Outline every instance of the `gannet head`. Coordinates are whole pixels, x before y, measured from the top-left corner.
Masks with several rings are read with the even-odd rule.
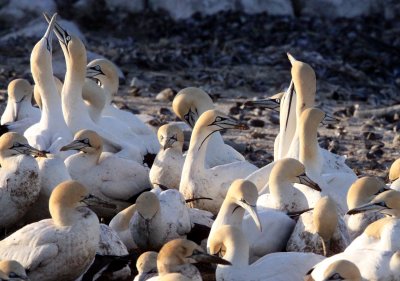
[[[0,261],[0,272],[4,273],[5,277],[4,276],[4,280],[16,280],[14,281],[30,280],[28,277],[24,268],[19,262],[12,260],[2,260],[4,261]],[[1,274],[0,274],[0,278],[1,278]],[[8,278],[10,279],[5,279]]]
[[[331,124],[336,124],[340,121],[339,120],[326,114],[325,112],[320,109],[312,107],[304,110],[301,114],[301,121],[300,123],[303,127],[306,132],[306,134],[312,130],[315,131],[319,125],[320,124],[326,125]]]
[[[323,275],[324,277],[323,281],[343,280],[354,281],[361,281],[361,274],[357,266],[353,263],[347,260],[337,260],[328,266]]]
[[[19,103],[26,99],[27,100],[31,101],[30,100],[32,96],[32,90],[33,92],[32,85],[25,79],[13,79],[8,85],[7,91],[8,93],[8,98],[17,103]]]
[[[392,182],[396,180],[400,177],[400,158],[398,159],[392,163],[392,164],[389,171],[389,180]]]
[[[84,153],[89,153],[89,154],[101,152],[102,151],[103,143],[102,138],[94,131],[84,129],[86,130],[81,130],[76,133],[74,137],[74,141],[67,145],[62,147],[60,151],[74,150],[78,150],[83,152]]]
[[[110,61],[106,59],[96,59],[92,61],[87,65],[87,70],[86,77],[96,80],[98,85],[105,89],[110,98],[117,93],[119,85],[119,80],[118,71],[116,65]]]
[[[205,130],[211,134],[214,132],[231,129],[247,130],[249,127],[245,124],[236,119],[232,118],[221,112],[216,110],[208,110],[201,115],[196,124],[193,130],[193,134],[201,130]]]
[[[193,128],[199,117],[204,112],[211,109],[215,108],[212,100],[208,94],[201,89],[193,87],[188,87],[178,92],[173,101],[172,106],[175,113],[179,118]]]
[[[286,92],[280,92],[270,97],[265,99],[255,100],[256,101],[250,100],[251,101],[246,101],[245,106],[252,106],[261,107],[269,109],[276,111],[279,111],[280,107],[281,101],[285,93]],[[290,91],[293,91],[293,87],[292,86]]]
[[[305,172],[305,168],[303,164],[297,160],[292,158],[285,158],[277,161],[273,168],[272,168],[270,177],[270,181],[276,181],[281,182],[288,181],[292,183],[299,183],[310,187],[318,191],[321,191],[319,185],[312,180],[307,176]]]
[[[153,251],[147,251],[139,256],[136,263],[136,267],[139,273],[157,273],[157,261],[158,253]]]
[[[313,215],[313,219],[316,230],[317,233],[321,236],[324,241],[329,241],[332,237],[337,227],[338,223],[338,214],[336,204],[332,199],[326,196],[318,200],[318,201],[314,207]]]
[[[4,158],[20,154],[30,155],[40,157],[46,157],[45,152],[36,149],[29,145],[27,140],[25,137],[14,132],[7,132],[0,137],[0,158]]]
[[[371,211],[378,211],[383,214],[394,217],[399,218],[400,216],[400,192],[393,190],[389,190],[375,196],[369,203],[359,206],[348,211],[347,214],[351,215],[364,212]]]
[[[348,191],[347,196],[347,204],[349,209],[352,209],[367,203],[371,201],[373,197],[385,191],[389,190],[383,181],[376,177],[368,176],[357,179],[351,186]]]
[[[260,231],[262,231],[261,223],[258,215],[257,208],[258,191],[256,186],[250,181],[245,180],[241,179],[236,179],[231,185],[226,195],[225,200],[231,201],[237,205],[233,212],[240,206],[250,214],[255,222]]]
[[[136,203],[136,209],[139,214],[146,220],[151,220],[157,213],[160,209],[160,203],[158,198],[157,195],[151,192],[144,192],[137,198]]]
[[[163,149],[163,150],[167,150],[169,148],[173,148],[182,150],[183,145],[184,141],[184,135],[180,127],[174,124],[166,124],[162,126],[158,129],[158,131],[157,136],[160,144]]]
[[[198,245],[192,241],[184,239],[176,239],[166,243],[161,249],[158,255],[157,262],[157,266],[159,274],[168,273],[174,272],[176,268],[182,265],[192,263],[202,262],[218,264],[230,264],[229,262],[221,258],[205,253],[203,249]]]

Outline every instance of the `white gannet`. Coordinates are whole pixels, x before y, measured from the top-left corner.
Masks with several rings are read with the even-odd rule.
[[[5,110],[1,117],[1,125],[6,125],[9,131],[13,131],[18,133],[22,135],[28,127],[38,122],[39,122],[41,113],[39,109],[33,106],[32,105],[32,95],[33,89],[31,84],[25,79],[13,79],[8,85],[7,91],[8,93],[7,105]]]
[[[178,92],[174,99],[172,104],[174,112],[181,120],[185,122],[194,129],[196,123],[202,114],[208,110],[214,109],[215,107],[209,95],[201,89],[192,87],[188,87]],[[207,168],[234,162],[239,161],[244,161],[244,157],[238,152],[230,146],[225,144],[221,135],[217,130],[209,138],[209,149],[206,155],[205,164]]]
[[[149,169],[138,162],[123,158],[119,158],[117,154],[107,153],[102,153],[103,147],[103,143],[102,139],[95,131],[87,130],[81,130],[76,133],[73,142],[61,148],[62,151],[69,150],[78,150],[78,153],[70,156],[65,161],[66,166],[72,178],[88,186],[90,192],[102,199],[117,205],[120,210],[128,206],[128,199],[151,187],[148,176]],[[95,210],[101,216],[108,216],[109,209],[103,211],[101,210]]]
[[[23,266],[18,262],[14,260],[4,260],[0,261],[0,280],[12,280],[16,281],[29,280],[29,279]],[[1,277],[1,273],[4,273],[5,277]]]
[[[33,90],[33,96],[35,101],[39,108],[40,110],[42,107],[42,103],[41,92],[40,94],[41,88],[37,85],[35,83]],[[56,85],[57,91],[59,95],[60,97],[61,95],[63,84],[59,78],[55,76],[53,76],[54,81]]]
[[[157,259],[158,253],[153,251],[147,251],[140,255],[138,259],[137,258],[136,266],[138,273],[136,277],[135,277],[133,281],[144,281],[150,279],[150,278],[158,275],[157,272]]]
[[[322,274],[321,278],[316,277],[312,275],[313,269],[304,277],[304,281],[332,281],[336,280],[357,281],[363,281],[361,274],[357,266],[353,263],[347,260],[337,260],[330,264]]]
[[[82,98],[83,98],[88,111],[91,118],[97,124],[101,118],[104,107],[106,103],[106,94],[104,90],[98,86],[98,84],[92,79],[86,78],[82,90]]]
[[[389,175],[388,177],[391,182],[390,187],[390,188],[400,191],[400,158],[398,159],[392,163],[392,164],[389,171]]]
[[[96,59],[88,63],[87,68],[87,77],[96,80],[104,90],[106,101],[102,114],[105,116],[111,116],[123,122],[130,127],[132,131],[143,139],[150,153],[157,153],[159,148],[156,136],[153,131],[136,116],[130,112],[118,109],[112,102],[112,98],[117,93],[119,86],[119,79],[116,66],[110,61],[106,59]]]
[[[37,162],[31,155],[40,156],[44,156],[43,153],[30,146],[25,137],[13,132],[8,132],[0,137],[0,223],[0,228],[7,227],[17,223],[38,198],[40,190],[39,180],[39,168]]]
[[[341,214],[343,214],[348,210],[346,200],[348,190],[351,185],[358,178],[353,171],[353,173],[343,172],[339,170],[334,170],[330,173],[323,173],[322,169],[324,160],[324,157],[319,146],[317,138],[317,131],[318,127],[321,122],[327,122],[327,116],[322,110],[315,108],[308,108],[302,111],[300,118],[301,122],[298,124],[299,154],[299,161],[303,163],[305,167],[306,174],[321,187],[322,193],[330,196],[336,203]]]
[[[192,228],[189,214],[182,195],[176,190],[167,190],[157,195],[152,192],[144,192],[136,199],[136,210],[131,219],[129,225],[134,242],[142,250],[158,250],[168,241],[178,238],[185,238]]]
[[[93,259],[99,242],[100,230],[99,222],[97,216],[85,206],[100,202],[93,195],[89,194],[84,186],[74,181],[66,181],[55,188],[49,200],[50,212],[53,219],[47,219],[27,225],[0,242],[0,259],[11,259],[20,262],[28,271],[29,278],[33,280],[73,280],[80,276]]]
[[[206,158],[212,145],[208,141],[213,134],[220,131],[230,129],[248,129],[246,125],[216,110],[208,110],[201,115],[194,126],[188,151],[183,168],[179,190],[184,195],[186,199],[205,197],[213,198],[210,200],[198,200],[191,203],[191,206],[209,211],[216,215],[221,206],[231,182],[238,178],[244,178],[258,168],[246,161],[238,161],[222,165],[215,166],[207,169]]]
[[[52,40],[53,30],[57,14],[54,14],[51,20],[44,36],[34,47],[31,54],[31,70],[33,78],[41,94],[41,116],[40,121],[27,129],[24,134],[30,144],[38,149],[48,151],[52,153],[58,153],[61,146],[64,145],[73,138],[65,122],[61,109],[61,100],[57,92],[56,82],[54,82],[52,64]]]
[[[175,239],[170,241],[163,246],[158,254],[157,261],[158,276],[147,279],[152,281],[161,280],[159,278],[171,273],[179,273],[186,276],[188,278],[193,281],[201,281],[202,279],[199,271],[192,263],[202,262],[229,265],[230,263],[221,258],[207,254],[200,246],[193,242],[185,239]]]
[[[232,264],[231,266],[225,265],[218,265],[216,272],[216,280],[221,281],[225,280],[234,281],[250,280],[255,281],[277,281],[300,280],[312,266],[324,259],[325,257],[311,253],[275,253],[269,254],[261,258],[249,266],[249,246],[247,241],[241,230],[236,227],[226,225],[220,227],[217,231],[215,236],[210,242],[210,253],[213,255],[219,255]]]
[[[121,211],[113,217],[109,224],[110,227],[115,231],[122,241],[127,248],[129,250],[136,249],[137,247],[133,239],[129,226],[130,219],[131,219],[133,215],[136,211],[136,204],[134,204],[130,206]]]
[[[336,204],[332,199],[327,196],[325,196],[318,201],[311,212],[308,212],[301,214],[291,235],[286,247],[286,251],[307,252],[311,252],[327,256],[342,252],[350,244],[350,240],[345,223],[341,216],[338,213]]]
[[[208,239],[207,244],[208,245],[221,225],[231,225],[241,228],[249,243],[249,254],[250,260],[254,260],[265,255],[265,254],[284,250],[288,239],[293,229],[295,222],[284,213],[273,209],[258,211],[256,206],[258,195],[255,185],[249,181],[237,179],[231,185],[215,221],[212,226]],[[247,215],[244,214],[247,210]]]
[[[150,181],[153,187],[161,186],[167,188],[179,189],[180,180],[185,158],[183,155],[182,151],[184,140],[184,135],[181,129],[177,126],[173,124],[165,124],[159,128],[157,134],[161,149],[158,153],[151,168],[149,173]]]
[[[374,177],[367,176],[357,179],[348,190],[347,201],[348,209],[352,209],[357,207],[368,203],[378,194],[388,190],[388,189],[384,182],[378,178]],[[370,212],[364,213],[365,212],[351,215],[345,217],[347,226],[351,241],[357,237],[362,234],[366,227],[373,222],[384,217],[384,215],[377,212]]]

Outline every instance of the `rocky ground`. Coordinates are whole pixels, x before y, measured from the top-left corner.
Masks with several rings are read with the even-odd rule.
[[[221,110],[247,122],[251,129],[247,131],[226,133],[224,138],[246,156],[248,160],[260,167],[273,161],[273,142],[278,130],[278,112],[247,108],[242,105],[247,100],[269,96],[285,89],[290,83],[290,64],[286,56],[287,51],[299,60],[309,63],[317,73],[317,105],[328,113],[342,119],[338,126],[320,129],[320,145],[334,152],[346,156],[348,165],[360,175],[376,175],[386,180],[388,168],[392,162],[400,156],[400,115],[394,110],[376,116],[364,114],[366,110],[391,107],[400,103],[400,22],[386,21],[381,18],[324,20],[304,17],[299,18],[271,17],[264,14],[250,16],[228,12],[209,17],[196,16],[185,21],[175,22],[164,15],[145,12],[139,15],[116,19],[108,17],[95,18],[85,17],[79,19],[77,23],[86,39],[86,46],[91,52],[99,54],[115,62],[120,68],[123,74],[120,91],[114,100],[118,106],[133,112],[152,116],[150,122],[155,128],[176,118],[171,108],[171,99],[176,92],[187,86],[201,87],[209,93]],[[36,39],[24,36],[0,41],[0,75],[1,103],[5,106],[7,82],[19,77],[31,78],[29,71],[29,56]],[[15,28],[1,30],[1,36],[14,32]],[[55,42],[55,53],[59,52]]]

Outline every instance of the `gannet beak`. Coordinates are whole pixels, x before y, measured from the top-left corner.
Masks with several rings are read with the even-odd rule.
[[[57,13],[55,13],[50,20],[48,27],[43,37],[44,38],[46,39],[47,43],[47,48],[50,53],[52,50],[52,45],[53,31],[57,16]]]
[[[71,38],[67,31],[64,29],[55,21],[54,24],[54,32],[56,35],[59,41],[66,46],[71,39]],[[43,14],[46,20],[47,20],[50,24],[51,20],[47,14],[45,13]]]
[[[252,217],[260,232],[262,232],[262,228],[257,209],[256,205],[251,205],[246,202],[243,200],[239,201],[236,202],[236,203],[246,210],[251,216]]]
[[[293,65],[293,63],[297,61],[288,51],[287,54],[289,60],[292,65]]]
[[[86,77],[89,78],[93,78],[98,75],[105,75],[100,66],[98,65],[94,65],[96,66],[88,67],[87,66]]]
[[[89,142],[86,142],[82,140],[75,140],[69,144],[62,147],[61,147],[60,151],[76,150],[80,150],[86,147],[90,147],[90,146]]]
[[[223,130],[231,129],[248,130],[249,128],[247,124],[243,123],[236,119],[231,117],[225,117],[217,116],[217,117],[214,122],[212,122],[209,126],[215,125],[219,127]]]
[[[266,108],[272,110],[279,110],[280,106],[280,99],[270,98],[266,98],[268,99],[264,99],[253,101],[246,101],[244,105],[248,107],[261,107]]]
[[[314,268],[311,268],[306,274],[303,279],[303,281],[315,281],[311,275],[314,270]]]
[[[303,174],[298,176],[299,180],[300,183],[304,185],[308,186],[317,191],[321,191],[321,189],[317,183],[312,180],[304,173]]]
[[[345,214],[351,215],[372,211],[379,211],[387,209],[391,209],[386,205],[387,204],[384,201],[373,203],[368,203],[352,209],[346,212],[348,213]]]
[[[321,124],[326,125],[335,125],[340,123],[340,120],[332,116],[326,114],[324,118],[321,122]]]
[[[231,265],[232,264],[228,261],[217,256],[207,254],[207,253],[202,252],[195,250],[194,250],[192,255],[186,258],[192,259],[196,262],[208,263],[217,264],[227,265]]]
[[[15,144],[14,142],[12,149],[22,154],[35,156],[38,157],[46,157],[46,153],[43,151],[41,151],[33,147],[28,144],[23,144],[16,142]]]
[[[107,208],[115,209],[116,207],[117,206],[106,201],[91,194],[89,194],[80,201],[88,206],[88,207],[93,206],[101,206]]]
[[[193,128],[196,122],[196,120],[198,116],[197,110],[195,107],[193,112],[191,107],[189,110],[184,116],[185,121],[186,121],[191,128]]]
[[[162,141],[164,142],[160,144],[162,145],[164,151],[168,149],[169,148],[173,147],[172,146],[176,141],[176,139],[175,139],[171,137],[172,138],[164,138],[168,140],[164,141]]]

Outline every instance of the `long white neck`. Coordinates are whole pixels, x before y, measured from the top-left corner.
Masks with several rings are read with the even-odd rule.
[[[323,164],[323,160],[320,153],[320,149],[317,138],[317,128],[312,128],[307,126],[307,124],[301,124],[299,132],[299,160],[305,167],[306,173],[312,180],[316,181],[320,178]]]
[[[184,165],[183,170],[183,175],[188,175],[193,172],[197,172],[202,171],[206,169],[206,157],[208,145],[210,137],[209,134],[212,133],[203,128],[197,129],[195,128],[192,133],[192,135],[188,151]]]
[[[223,258],[231,263],[235,268],[242,267],[247,267],[249,264],[249,245],[246,239],[240,239],[243,241],[229,241],[229,243],[227,243],[226,250],[225,254]]]
[[[274,202],[279,209],[284,210],[287,205],[291,203],[291,196],[289,196],[292,192],[294,187],[292,183],[287,180],[278,177],[272,176],[270,176],[269,185],[270,193],[273,198],[275,202]]]

